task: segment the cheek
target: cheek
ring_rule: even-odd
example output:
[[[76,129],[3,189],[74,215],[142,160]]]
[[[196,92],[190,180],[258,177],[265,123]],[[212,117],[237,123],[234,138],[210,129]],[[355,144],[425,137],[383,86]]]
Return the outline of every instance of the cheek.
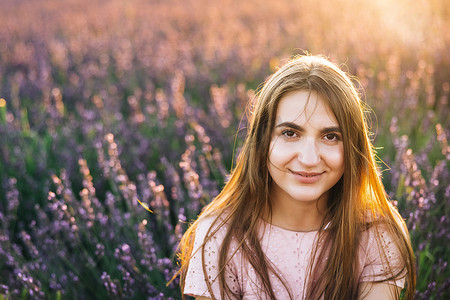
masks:
[[[273,164],[277,164],[277,163],[279,159],[279,152],[276,148],[276,143],[273,142],[273,140],[270,144],[268,156],[268,162],[269,170],[270,172],[270,168],[273,167]]]
[[[329,161],[333,166],[336,170],[341,170],[342,174],[343,173],[344,167],[344,153],[343,146],[341,146],[337,149],[334,150],[336,151],[331,152],[329,156]]]
[[[268,159],[269,160],[269,164],[275,165],[279,165],[285,162],[291,158],[293,152],[292,145],[289,145],[285,143],[281,140],[274,138],[270,144]]]
[[[322,156],[326,161],[327,164],[331,167],[337,170],[338,169],[344,169],[344,152],[343,145],[339,145],[337,146],[323,146],[325,147],[321,149],[323,155]]]
[[[270,146],[268,156],[268,170],[271,177],[272,177],[276,176],[278,171],[283,167],[285,161],[286,156],[285,149],[283,149],[280,145],[279,141],[275,141],[270,142]]]

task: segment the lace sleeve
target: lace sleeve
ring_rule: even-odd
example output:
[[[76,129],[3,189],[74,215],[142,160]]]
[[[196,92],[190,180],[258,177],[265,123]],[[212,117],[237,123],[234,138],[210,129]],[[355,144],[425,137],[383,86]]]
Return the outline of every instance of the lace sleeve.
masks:
[[[215,235],[208,239],[205,245],[204,250],[205,265],[206,275],[204,272],[202,264],[202,245],[205,239],[207,233],[213,222],[214,218],[208,218],[199,223],[196,233],[194,244],[193,253],[191,258],[186,276],[185,285],[183,293],[192,296],[200,296],[211,297],[207,287],[207,281],[211,282],[211,287],[215,297],[220,297],[220,287],[218,275],[219,271],[218,264],[220,247],[226,231],[226,226],[223,226]],[[226,283],[234,294],[239,294],[240,289],[235,267],[232,259],[226,267],[225,272]]]
[[[363,252],[364,256],[362,260],[364,264],[362,269],[362,273],[360,279],[361,282],[383,282],[396,285],[402,288],[404,287],[406,278],[406,268],[400,253],[400,251],[393,239],[388,232],[382,228],[372,228],[368,230],[366,248]],[[380,234],[377,240],[376,234]]]

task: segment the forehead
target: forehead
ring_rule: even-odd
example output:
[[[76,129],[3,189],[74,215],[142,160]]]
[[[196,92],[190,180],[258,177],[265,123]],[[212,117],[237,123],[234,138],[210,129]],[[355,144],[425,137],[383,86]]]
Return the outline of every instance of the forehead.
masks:
[[[323,126],[338,126],[338,122],[327,101],[319,94],[313,91],[300,90],[288,93],[281,98],[278,104],[276,116],[276,124],[280,122],[293,122],[302,125],[307,122]]]

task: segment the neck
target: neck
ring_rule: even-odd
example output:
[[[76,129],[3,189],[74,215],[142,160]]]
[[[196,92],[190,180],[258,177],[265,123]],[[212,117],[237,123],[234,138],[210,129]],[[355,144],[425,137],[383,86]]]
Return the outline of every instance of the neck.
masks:
[[[322,197],[316,201],[308,201],[306,202],[289,199],[271,199],[272,203],[272,213],[267,212],[265,215],[266,222],[278,227],[288,230],[302,232],[315,231],[319,229],[325,215],[326,209],[326,197]]]

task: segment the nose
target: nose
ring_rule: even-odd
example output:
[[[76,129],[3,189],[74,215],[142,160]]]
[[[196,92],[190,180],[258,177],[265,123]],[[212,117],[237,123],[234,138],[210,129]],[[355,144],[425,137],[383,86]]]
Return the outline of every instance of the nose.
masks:
[[[313,138],[305,138],[300,144],[298,150],[298,160],[306,167],[312,167],[317,165],[320,161],[320,150],[318,146]]]

